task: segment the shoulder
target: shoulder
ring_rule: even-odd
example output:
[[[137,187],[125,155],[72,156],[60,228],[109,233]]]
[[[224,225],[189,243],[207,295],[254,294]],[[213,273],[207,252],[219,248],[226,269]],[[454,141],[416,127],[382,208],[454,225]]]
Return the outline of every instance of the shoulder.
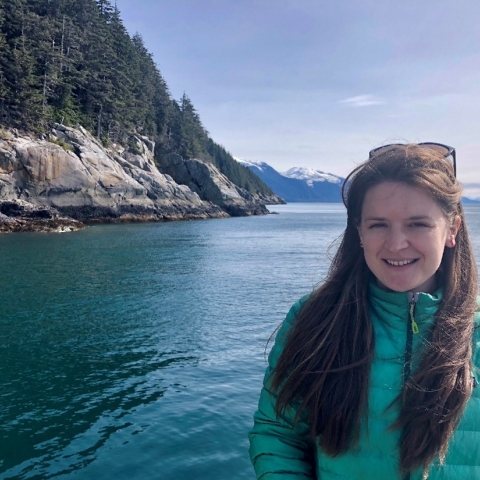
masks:
[[[280,341],[284,342],[284,337],[291,327],[295,321],[301,309],[309,298],[311,295],[306,295],[301,298],[296,302],[294,303],[287,314],[285,319],[281,327],[278,332],[275,340],[276,342]]]
[[[477,308],[475,313],[474,318],[475,327],[480,327],[480,296],[478,296],[477,299]]]
[[[275,337],[275,342],[269,356],[269,361],[270,365],[275,365],[282,350],[289,332],[302,307],[308,299],[310,295],[305,295],[292,305],[285,318]]]
[[[480,296],[478,297],[477,298],[477,309],[474,315],[474,341],[475,343],[475,340],[480,348]]]
[[[299,299],[298,301],[294,303],[287,314],[286,319],[285,317],[284,325],[287,324],[290,326],[293,324],[298,314],[302,307],[308,299],[309,299],[310,295],[305,295],[305,296]]]
[[[480,296],[477,299],[477,310],[474,316],[474,320],[473,347],[473,358],[474,370],[476,374],[477,381],[480,381]]]

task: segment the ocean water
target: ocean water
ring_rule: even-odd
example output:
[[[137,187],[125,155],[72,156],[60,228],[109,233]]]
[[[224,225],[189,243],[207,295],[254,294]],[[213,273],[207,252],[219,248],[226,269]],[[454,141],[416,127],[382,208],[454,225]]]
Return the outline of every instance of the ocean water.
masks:
[[[113,479],[218,480],[231,479],[254,480],[254,474],[248,458],[247,432],[251,426],[266,365],[265,350],[268,337],[281,322],[292,303],[312,289],[326,273],[336,240],[344,229],[345,211],[340,204],[294,204],[271,207],[280,215],[171,223],[92,226],[81,232],[66,234],[20,234],[0,236],[0,479]],[[480,260],[480,207],[468,206],[467,217],[477,256]]]

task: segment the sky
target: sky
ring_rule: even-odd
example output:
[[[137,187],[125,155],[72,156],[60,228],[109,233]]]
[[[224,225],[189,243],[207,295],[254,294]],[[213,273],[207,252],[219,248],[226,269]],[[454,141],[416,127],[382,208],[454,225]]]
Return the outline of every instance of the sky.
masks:
[[[344,176],[367,157],[370,149],[389,143],[434,141],[456,148],[458,177],[469,189],[477,188],[480,197],[480,1],[474,0],[234,0],[116,0],[123,22],[130,34],[140,33],[168,86],[172,97],[178,99],[185,93],[190,97],[211,137],[236,157],[251,161],[265,162],[282,172],[292,167],[307,167]]]

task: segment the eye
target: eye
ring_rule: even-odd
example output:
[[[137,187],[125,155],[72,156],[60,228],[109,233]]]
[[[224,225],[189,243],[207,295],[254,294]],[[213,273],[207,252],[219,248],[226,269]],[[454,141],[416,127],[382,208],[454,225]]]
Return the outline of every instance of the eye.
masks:
[[[418,228],[429,228],[430,225],[424,222],[414,222],[410,225],[413,227]]]
[[[367,227],[370,229],[384,228],[387,227],[386,223],[380,222],[375,223],[371,224]]]

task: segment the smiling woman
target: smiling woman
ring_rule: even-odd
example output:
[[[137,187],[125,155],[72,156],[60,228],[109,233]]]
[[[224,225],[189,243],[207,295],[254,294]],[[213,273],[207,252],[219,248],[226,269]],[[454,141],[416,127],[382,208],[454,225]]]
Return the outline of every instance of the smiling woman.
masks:
[[[348,217],[346,229],[325,283],[293,306],[277,336],[271,354],[254,426],[250,433],[251,456],[258,478],[280,479],[309,478],[357,480],[364,479],[476,479],[480,470],[480,450],[471,446],[480,442],[480,389],[475,389],[480,361],[480,316],[477,312],[477,273],[460,198],[461,191],[450,156],[455,154],[453,148],[437,144],[393,145],[371,151],[369,160],[354,170],[346,180],[343,191]]]

